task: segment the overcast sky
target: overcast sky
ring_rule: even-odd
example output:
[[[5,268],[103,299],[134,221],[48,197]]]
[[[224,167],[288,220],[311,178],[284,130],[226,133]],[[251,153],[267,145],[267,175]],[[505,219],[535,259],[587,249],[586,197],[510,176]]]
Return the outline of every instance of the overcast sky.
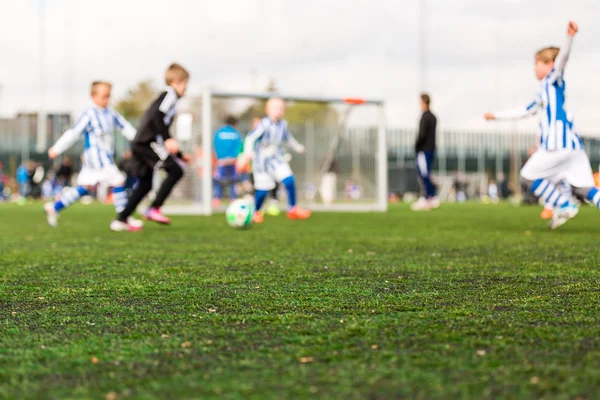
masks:
[[[142,79],[151,78],[160,86],[163,71],[170,62],[178,60],[192,72],[190,93],[199,93],[206,85],[225,90],[261,90],[272,77],[282,92],[303,95],[358,96],[381,98],[387,102],[387,118],[390,125],[414,128],[419,117],[418,96],[420,87],[419,38],[419,0],[45,0],[45,7],[41,9],[42,0],[0,0],[0,115],[9,116],[21,110],[36,110],[40,103],[41,83],[40,20],[45,20],[45,53],[46,105],[52,111],[79,112],[89,104],[88,87],[93,79],[106,79],[114,82],[116,99]],[[485,112],[525,104],[533,97],[537,86],[533,71],[533,55],[540,46],[561,45],[568,20],[573,18],[581,25],[567,70],[569,106],[574,113],[579,131],[600,135],[600,23],[600,2],[592,0],[422,0],[427,2],[426,35],[426,89],[432,93],[434,111],[445,129],[512,129],[512,124],[487,125],[480,116]],[[517,123],[516,129],[527,130],[535,128],[535,120]]]

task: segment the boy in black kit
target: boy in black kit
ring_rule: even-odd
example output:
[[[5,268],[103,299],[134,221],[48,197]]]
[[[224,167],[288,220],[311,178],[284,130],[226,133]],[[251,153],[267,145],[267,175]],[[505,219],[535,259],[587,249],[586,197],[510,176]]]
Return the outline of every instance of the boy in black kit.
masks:
[[[142,229],[127,225],[127,218],[135,211],[139,204],[152,188],[152,177],[155,169],[161,168],[167,171],[168,175],[163,183],[150,207],[144,214],[144,218],[163,224],[170,224],[170,220],[160,212],[160,208],[176,184],[183,176],[183,161],[189,161],[188,157],[181,154],[178,143],[169,135],[169,129],[176,112],[175,107],[178,99],[184,95],[187,89],[189,74],[180,64],[171,64],[165,74],[167,88],[151,105],[144,114],[136,135],[131,144],[133,167],[138,179],[138,184],[134,189],[125,208],[110,225],[112,231],[134,231]]]

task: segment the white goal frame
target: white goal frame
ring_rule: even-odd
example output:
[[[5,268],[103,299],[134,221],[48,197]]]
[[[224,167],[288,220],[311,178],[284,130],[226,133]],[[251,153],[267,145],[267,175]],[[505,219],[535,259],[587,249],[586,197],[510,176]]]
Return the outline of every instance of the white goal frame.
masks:
[[[281,98],[285,101],[356,105],[371,105],[377,107],[377,144],[376,167],[376,201],[368,204],[337,204],[327,205],[313,204],[309,208],[314,211],[372,212],[386,212],[388,208],[388,184],[386,128],[384,107],[385,101],[377,99],[345,98],[310,96],[299,96],[276,93],[253,93],[214,91],[206,88],[202,94],[201,126],[202,158],[200,165],[202,169],[201,190],[203,195],[201,201],[186,205],[176,205],[163,207],[165,213],[176,215],[212,215],[214,211],[212,205],[213,180],[212,175],[213,132],[212,119],[212,100],[229,98],[242,99],[266,100],[272,97]]]

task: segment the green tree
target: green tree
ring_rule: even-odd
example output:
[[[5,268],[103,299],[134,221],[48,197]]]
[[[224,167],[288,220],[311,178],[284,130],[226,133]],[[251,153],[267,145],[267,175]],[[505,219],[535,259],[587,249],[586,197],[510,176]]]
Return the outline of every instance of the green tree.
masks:
[[[140,119],[146,109],[157,94],[157,92],[153,85],[151,80],[145,80],[140,82],[133,88],[129,90],[123,99],[119,100],[115,108],[120,113],[126,118],[131,119]]]

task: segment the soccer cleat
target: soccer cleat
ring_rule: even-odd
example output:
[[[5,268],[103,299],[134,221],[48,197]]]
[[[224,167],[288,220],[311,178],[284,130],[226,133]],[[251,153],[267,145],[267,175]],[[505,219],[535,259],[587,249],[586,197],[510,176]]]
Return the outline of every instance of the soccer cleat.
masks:
[[[218,208],[221,204],[221,200],[218,198],[213,198],[212,201],[212,208]]]
[[[562,206],[556,209],[551,220],[548,225],[550,229],[554,230],[563,225],[569,220],[573,218],[578,214],[579,210],[576,204],[570,203],[572,202],[567,202]]]
[[[171,220],[167,217],[162,214],[158,208],[150,208],[144,213],[144,217],[146,220],[150,220],[158,223],[167,225],[171,223]]]
[[[552,218],[553,216],[553,211],[552,209],[544,208],[540,215],[541,219],[546,220],[548,220]]]
[[[279,204],[276,200],[272,201],[271,201],[266,210],[266,213],[271,216],[276,216],[280,215],[280,211]]]
[[[58,214],[55,209],[53,203],[46,203],[44,206],[44,211],[46,215],[48,225],[53,228],[56,228],[58,225]]]
[[[288,219],[293,220],[303,220],[309,218],[311,215],[311,211],[302,209],[298,206],[294,206],[291,210],[288,211],[287,215]]]
[[[259,224],[263,223],[264,221],[264,215],[261,211],[257,211],[254,215],[253,220],[254,223]]]
[[[411,205],[411,209],[414,211],[427,211],[431,210],[431,205],[430,205],[428,200],[423,197],[421,197],[416,202]]]
[[[438,209],[440,206],[440,201],[438,197],[433,197],[427,200],[430,209]]]
[[[141,220],[139,220],[131,216],[130,215],[127,219],[127,224],[132,227],[135,228],[143,228],[143,221]]]
[[[141,231],[142,227],[141,226],[137,227],[132,226],[125,222],[124,222],[117,220],[113,220],[110,225],[110,230],[116,232],[128,231],[131,232]]]

